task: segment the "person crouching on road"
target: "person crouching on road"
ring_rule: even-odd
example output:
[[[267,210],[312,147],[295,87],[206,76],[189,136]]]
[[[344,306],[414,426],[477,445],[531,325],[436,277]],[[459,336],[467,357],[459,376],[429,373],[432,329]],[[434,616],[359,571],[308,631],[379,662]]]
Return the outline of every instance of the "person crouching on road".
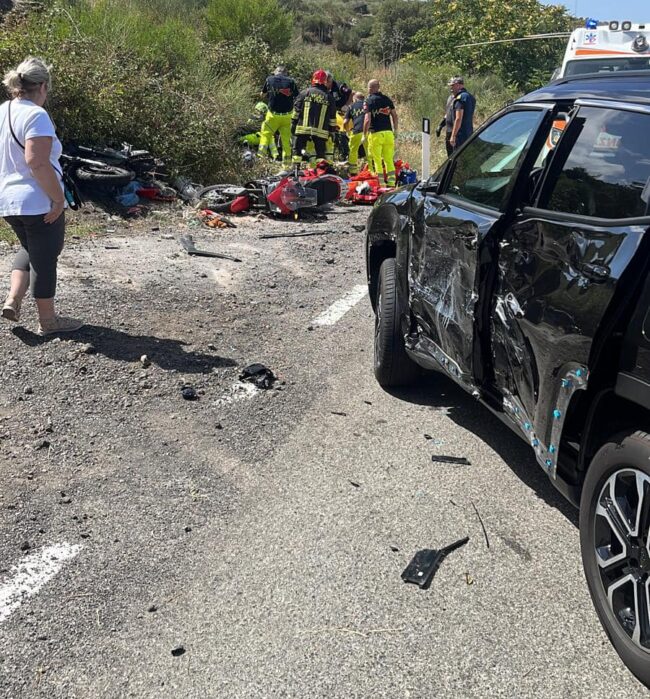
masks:
[[[331,134],[337,127],[335,102],[326,85],[327,77],[325,70],[316,70],[312,77],[312,85],[300,93],[295,101],[292,123],[292,131],[294,135],[293,162],[298,164],[302,162],[309,140],[313,142],[316,155],[319,160],[326,160],[327,141]]]
[[[298,94],[298,88],[293,78],[287,76],[285,66],[278,66],[272,75],[267,78],[262,89],[262,96],[268,99],[269,108],[262,123],[259,150],[260,155],[270,154],[272,159],[277,159],[278,151],[275,141],[275,134],[279,131],[282,148],[283,165],[289,168],[291,161],[291,122],[295,98]]]
[[[57,279],[57,263],[64,244],[66,203],[59,160],[62,150],[53,123],[44,107],[51,84],[49,68],[38,58],[29,58],[5,75],[3,83],[12,99],[0,105],[0,214],[15,232],[21,246],[14,262],[10,280],[10,290],[1,312],[3,318],[15,322],[19,320],[22,301],[29,287],[35,300],[39,318],[39,334],[44,335],[60,332],[72,332],[83,326],[82,321],[56,314],[54,301]]]
[[[451,93],[450,98],[447,103],[445,119],[446,129],[446,145],[448,155],[464,144],[473,132],[473,120],[476,103],[474,96],[467,91],[462,77],[452,77],[448,83]]]
[[[394,187],[396,183],[396,176],[394,160],[394,150],[395,134],[398,128],[398,116],[393,103],[391,99],[380,92],[380,85],[378,80],[374,79],[368,82],[368,96],[365,100],[364,105],[365,114],[364,119],[363,133],[367,137],[370,168],[373,174],[380,177],[385,167],[386,175],[386,182],[389,187]]]
[[[349,142],[349,153],[348,162],[350,175],[356,175],[359,171],[358,165],[359,151],[364,138],[364,133],[363,131],[365,116],[364,104],[365,98],[364,94],[360,92],[355,92],[353,96],[353,102],[347,107],[345,112],[344,129],[347,130],[351,125],[351,132]]]

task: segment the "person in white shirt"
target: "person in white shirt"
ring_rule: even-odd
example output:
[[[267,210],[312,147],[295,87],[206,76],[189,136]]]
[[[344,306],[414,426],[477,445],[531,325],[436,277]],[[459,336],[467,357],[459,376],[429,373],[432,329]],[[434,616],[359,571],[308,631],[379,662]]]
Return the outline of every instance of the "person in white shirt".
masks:
[[[51,84],[50,70],[41,59],[29,58],[5,75],[3,83],[12,99],[0,105],[0,214],[15,232],[21,246],[13,265],[10,283],[10,290],[1,312],[3,318],[18,322],[23,299],[30,286],[37,307],[39,319],[39,334],[46,335],[54,333],[75,331],[84,324],[79,320],[59,315],[55,311],[54,299],[57,279],[57,263],[64,244],[66,202],[59,159],[62,151],[53,123],[44,107]]]

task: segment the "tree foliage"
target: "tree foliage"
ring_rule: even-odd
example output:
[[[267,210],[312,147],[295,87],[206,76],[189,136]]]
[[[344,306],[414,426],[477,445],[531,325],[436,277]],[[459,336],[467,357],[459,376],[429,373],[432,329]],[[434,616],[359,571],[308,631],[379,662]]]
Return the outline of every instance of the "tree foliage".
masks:
[[[210,0],[205,11],[208,39],[214,42],[229,41],[242,41],[250,37],[262,40],[273,50],[281,50],[286,48],[291,40],[293,29],[293,20],[291,15],[280,6],[277,0]]]
[[[571,31],[577,22],[564,7],[558,5],[544,6],[537,0],[452,0],[448,3],[427,2],[429,20],[426,28],[419,31],[414,39],[420,59],[433,62],[444,61],[456,63],[466,72],[481,73],[496,73],[524,89],[546,82],[559,63],[567,38],[495,44],[470,48],[460,48],[460,44],[516,38],[532,34]]]
[[[384,0],[379,7],[374,17],[371,36],[366,43],[369,54],[384,65],[388,65],[397,61],[415,48],[414,39],[416,34],[429,24],[430,17],[429,6],[431,2],[404,2],[404,0]]]

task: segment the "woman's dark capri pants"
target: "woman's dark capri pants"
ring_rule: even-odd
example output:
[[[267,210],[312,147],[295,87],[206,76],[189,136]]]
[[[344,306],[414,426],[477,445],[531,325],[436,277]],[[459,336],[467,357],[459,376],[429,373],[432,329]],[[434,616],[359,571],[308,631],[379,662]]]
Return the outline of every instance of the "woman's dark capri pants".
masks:
[[[61,215],[53,224],[44,223],[44,215],[9,216],[4,218],[14,231],[22,247],[16,256],[12,269],[30,272],[30,284],[33,297],[39,299],[49,299],[55,296],[57,277],[57,262],[64,245],[65,214]]]

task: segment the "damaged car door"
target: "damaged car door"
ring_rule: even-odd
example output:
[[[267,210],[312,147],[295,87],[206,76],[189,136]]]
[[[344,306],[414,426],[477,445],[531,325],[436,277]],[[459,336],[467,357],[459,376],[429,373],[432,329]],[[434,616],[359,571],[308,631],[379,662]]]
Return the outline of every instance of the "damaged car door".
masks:
[[[563,435],[563,454],[570,442],[562,427],[571,395],[587,383],[587,367],[593,364],[594,339],[600,336],[611,302],[626,277],[636,273],[629,265],[647,233],[650,205],[650,110],[647,106],[579,101],[549,166],[535,206],[523,208],[504,231],[499,242],[499,269],[492,321],[492,350],[496,387],[505,398],[504,408],[517,414],[512,416],[536,450],[539,462],[554,476],[559,436]]]
[[[550,112],[550,107],[542,105],[516,106],[498,117],[478,132],[452,160],[437,192],[432,193],[423,188],[422,200],[416,212],[409,253],[409,278],[411,310],[418,327],[409,349],[421,355],[431,356],[457,379],[467,384],[481,383],[483,379],[480,356],[481,348],[476,340],[481,331],[477,302],[481,295],[481,286],[489,279],[494,234],[508,210],[511,193],[530,144]]]

